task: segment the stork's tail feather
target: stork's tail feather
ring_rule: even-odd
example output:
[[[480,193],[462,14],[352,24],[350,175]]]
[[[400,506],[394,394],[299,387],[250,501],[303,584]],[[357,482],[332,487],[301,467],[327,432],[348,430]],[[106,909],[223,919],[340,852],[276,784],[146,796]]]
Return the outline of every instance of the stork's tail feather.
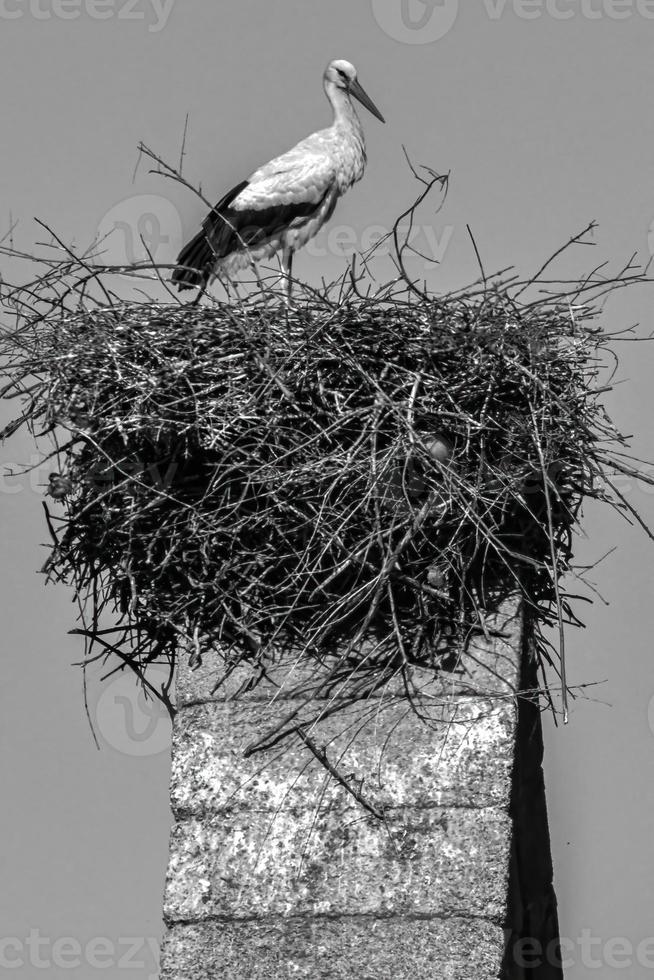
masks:
[[[203,223],[202,229],[182,250],[177,259],[178,266],[173,272],[172,281],[180,291],[198,286],[205,287],[208,282],[217,260],[226,256],[231,249],[232,225],[230,218],[237,221],[239,217],[231,212],[229,206],[248,184],[247,180],[239,183],[226,194],[211,211]]]
[[[215,262],[216,255],[207,237],[207,232],[203,229],[183,248],[177,259],[178,265],[173,272],[172,281],[181,290],[188,289],[199,286],[204,286],[208,280],[212,268]]]

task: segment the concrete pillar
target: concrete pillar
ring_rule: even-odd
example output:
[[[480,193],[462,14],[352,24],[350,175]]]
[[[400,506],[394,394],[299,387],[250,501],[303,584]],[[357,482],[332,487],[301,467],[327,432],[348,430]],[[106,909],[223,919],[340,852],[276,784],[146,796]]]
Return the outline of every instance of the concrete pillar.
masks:
[[[243,758],[245,748],[292,710],[307,711],[298,695],[302,672],[292,672],[278,689],[267,683],[237,697],[238,678],[211,695],[221,668],[216,657],[195,670],[179,665],[172,779],[173,828],[164,909],[166,927],[160,980],[275,980],[279,978],[497,980],[503,962],[512,825],[511,798],[520,669],[524,642],[522,616],[509,604],[489,622],[489,637],[475,637],[453,672],[414,671],[411,705],[402,686],[395,685],[304,730],[314,748],[325,755],[371,809],[367,810],[324,768],[303,740],[295,736],[265,753]]]

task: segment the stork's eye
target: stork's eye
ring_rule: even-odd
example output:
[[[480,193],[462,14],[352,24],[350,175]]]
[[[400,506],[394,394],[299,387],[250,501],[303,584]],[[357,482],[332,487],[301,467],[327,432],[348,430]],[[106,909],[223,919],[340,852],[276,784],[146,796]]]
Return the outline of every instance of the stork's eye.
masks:
[[[337,71],[341,79],[345,82],[349,82],[349,79],[347,75],[343,70],[339,69],[337,69]]]

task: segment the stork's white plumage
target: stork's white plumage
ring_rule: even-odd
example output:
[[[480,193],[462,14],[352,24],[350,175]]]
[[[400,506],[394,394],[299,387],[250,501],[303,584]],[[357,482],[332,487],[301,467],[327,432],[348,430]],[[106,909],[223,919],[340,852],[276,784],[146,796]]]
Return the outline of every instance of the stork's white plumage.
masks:
[[[315,235],[332,214],[338,200],[363,174],[366,161],[365,143],[362,127],[351,101],[353,96],[380,120],[385,121],[358,81],[356,69],[347,61],[335,60],[328,65],[323,76],[324,91],[333,108],[333,125],[306,137],[290,150],[261,167],[222,198],[203,222],[201,231],[180,251],[172,278],[180,290],[195,287],[204,289],[213,276],[230,278],[237,271],[253,261],[268,257],[281,250],[283,271],[290,286],[292,255]]]

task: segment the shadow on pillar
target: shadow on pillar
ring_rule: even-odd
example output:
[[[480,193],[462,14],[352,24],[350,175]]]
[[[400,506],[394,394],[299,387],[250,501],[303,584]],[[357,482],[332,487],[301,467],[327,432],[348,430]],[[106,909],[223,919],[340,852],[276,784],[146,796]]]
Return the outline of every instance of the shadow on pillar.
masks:
[[[511,808],[513,823],[513,836],[509,876],[509,891],[505,931],[507,942],[500,980],[563,980],[560,955],[557,904],[553,884],[553,870],[542,764],[543,746],[540,699],[528,693],[519,698],[515,761],[512,784]],[[528,647],[523,654],[521,691],[530,692],[538,690],[537,667],[533,651]]]

